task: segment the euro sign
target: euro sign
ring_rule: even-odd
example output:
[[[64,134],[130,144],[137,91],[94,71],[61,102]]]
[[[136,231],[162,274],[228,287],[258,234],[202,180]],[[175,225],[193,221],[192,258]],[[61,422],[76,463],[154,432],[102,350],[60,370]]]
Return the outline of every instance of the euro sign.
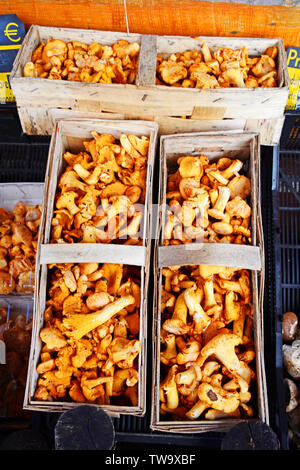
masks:
[[[7,24],[6,28],[4,31],[4,35],[7,36],[8,39],[13,42],[18,42],[20,41],[20,37],[19,37],[16,39],[15,39],[11,36],[17,36],[18,34],[18,25],[15,23],[10,23],[8,24]],[[13,29],[10,29],[11,28]]]

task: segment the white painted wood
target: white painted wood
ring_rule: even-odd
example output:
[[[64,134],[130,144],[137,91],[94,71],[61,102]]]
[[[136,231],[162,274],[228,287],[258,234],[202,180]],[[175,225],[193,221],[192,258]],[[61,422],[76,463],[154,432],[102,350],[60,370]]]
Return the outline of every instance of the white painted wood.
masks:
[[[242,269],[260,270],[262,268],[261,259],[260,247],[256,246],[252,246],[231,244],[196,243],[194,244],[168,246],[162,246],[158,248],[158,267],[165,267],[175,265],[206,265],[232,267],[236,267]]]
[[[154,120],[164,116],[168,117],[193,116],[203,120],[241,119],[260,120],[278,119],[276,129],[272,124],[264,135],[266,140],[262,143],[276,145],[289,90],[289,79],[287,71],[286,56],[282,39],[210,37],[195,38],[180,36],[156,36],[85,30],[79,29],[44,27],[33,25],[28,32],[14,64],[10,79],[12,89],[16,99],[23,131],[30,134],[51,134],[52,126],[49,116],[49,108],[68,108],[85,112],[101,112],[122,113],[128,119],[145,119]],[[275,88],[260,88],[252,89],[224,88],[211,90],[180,88],[154,84],[156,54],[166,54],[191,49],[200,48],[204,39],[212,49],[222,46],[234,48],[247,47],[251,55],[262,54],[268,46],[275,45],[279,48],[278,65],[279,86]],[[97,84],[22,77],[23,66],[30,58],[32,52],[41,40],[45,40],[50,37],[56,37],[67,41],[75,39],[88,43],[95,41],[106,44],[111,44],[120,39],[139,42],[141,45],[139,65],[136,84]],[[182,131],[186,130],[186,124],[182,122]],[[270,135],[274,131],[274,138]]]
[[[146,254],[146,246],[136,246],[134,247],[126,245],[93,244],[79,243],[75,243],[73,244],[41,244],[40,258],[39,260],[40,264],[51,264],[55,258],[55,263],[70,263],[95,262],[124,264],[138,266],[145,266],[147,257]]]

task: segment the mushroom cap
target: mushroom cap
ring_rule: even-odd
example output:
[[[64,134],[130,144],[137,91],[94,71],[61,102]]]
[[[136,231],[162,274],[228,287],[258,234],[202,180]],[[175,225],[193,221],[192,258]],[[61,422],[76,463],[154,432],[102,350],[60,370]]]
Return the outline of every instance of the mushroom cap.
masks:
[[[209,404],[211,408],[222,411],[226,413],[230,413],[236,410],[239,406],[240,402],[238,398],[238,394],[231,393],[227,392],[220,387],[216,386],[206,383],[201,383],[198,389],[198,394],[199,400]]]
[[[244,175],[239,175],[241,176],[236,176],[228,183],[228,187],[230,190],[231,197],[232,199],[236,197],[236,196],[240,196],[243,199],[245,199],[250,195],[251,191],[251,183],[249,179]]]
[[[15,288],[15,281],[11,275],[5,271],[1,271],[0,269],[0,294],[10,294]]]
[[[164,82],[169,84],[172,85],[178,82],[178,81],[187,77],[187,69],[182,65],[175,63],[177,62],[171,61],[163,61],[158,70]]]
[[[200,159],[196,157],[190,156],[186,156],[180,159],[179,168],[179,172],[182,178],[195,178],[199,179],[202,177],[203,173],[203,168]]]
[[[27,246],[31,246],[32,238],[32,232],[23,224],[19,222],[14,222],[12,225],[13,232],[17,237],[23,243]]]

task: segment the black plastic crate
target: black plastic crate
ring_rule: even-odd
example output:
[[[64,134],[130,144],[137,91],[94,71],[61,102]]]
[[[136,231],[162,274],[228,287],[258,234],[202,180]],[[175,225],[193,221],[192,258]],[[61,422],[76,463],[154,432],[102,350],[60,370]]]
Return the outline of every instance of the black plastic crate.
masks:
[[[48,153],[48,144],[22,143],[17,144],[10,142],[0,142],[0,166],[1,170],[0,175],[0,182],[21,182],[25,181],[30,182],[43,182],[46,168]]]
[[[286,113],[285,123],[282,132],[280,142],[280,149],[285,151],[294,150],[300,150],[300,114],[295,112]]]
[[[285,387],[283,380],[285,376],[282,360],[282,324],[283,314],[289,310],[299,314],[300,296],[300,168],[300,115],[291,114],[286,116],[284,131],[282,135],[280,145],[273,150],[273,180],[272,189],[274,230],[275,264],[276,298],[274,312],[276,343],[276,368],[277,374],[278,416],[282,441],[285,448],[289,448],[288,429],[288,418],[285,411],[286,403]]]

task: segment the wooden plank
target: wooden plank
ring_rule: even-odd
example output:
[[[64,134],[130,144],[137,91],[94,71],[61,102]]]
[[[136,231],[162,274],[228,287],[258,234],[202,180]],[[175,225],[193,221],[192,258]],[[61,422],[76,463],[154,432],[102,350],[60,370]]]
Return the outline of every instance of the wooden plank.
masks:
[[[191,115],[191,119],[198,120],[223,120],[226,114],[226,108],[224,107],[205,107],[195,106]]]
[[[158,34],[162,35],[171,34],[196,36],[200,31],[204,35],[237,37],[282,37],[286,47],[293,46],[300,47],[300,35],[299,24],[300,10],[299,6],[294,6],[297,0],[288,0],[287,6],[275,5],[267,7],[263,5],[254,5],[254,1],[246,3],[242,0],[237,3],[203,1],[195,0],[182,0],[174,5],[174,0],[152,0],[151,2],[131,0],[126,0],[128,23],[130,32],[139,32],[143,34]],[[99,29],[126,32],[127,28],[123,0],[113,0],[100,2],[96,0],[81,0],[79,5],[75,0],[66,1],[56,0],[33,0],[24,2],[23,0],[0,0],[0,10],[2,14],[16,13],[27,28],[32,24],[38,24],[52,26]]]
[[[244,119],[216,120],[203,120],[185,119],[173,117],[165,116],[157,116],[155,119],[159,126],[159,135],[165,135],[183,133],[203,132],[210,131],[230,131],[228,130],[237,131],[241,131],[245,130],[246,120]]]
[[[137,86],[144,87],[150,86],[155,84],[156,68],[156,59],[157,41],[157,37],[154,35],[143,35],[141,38],[141,52],[139,61],[137,78],[136,82]]]
[[[257,132],[260,134],[260,143],[263,145],[269,145],[274,146],[278,145],[280,140],[281,134],[285,119],[284,115],[283,117],[279,117],[274,119],[271,118],[267,119],[247,119],[245,127],[245,130]]]
[[[125,264],[137,266],[145,266],[146,262],[146,247],[142,246],[136,246],[134,247],[126,245],[112,245],[96,244],[75,243],[73,244],[41,244],[40,258],[39,260],[40,264],[51,264],[54,260],[58,263],[73,263],[71,262],[82,263],[95,262]]]

